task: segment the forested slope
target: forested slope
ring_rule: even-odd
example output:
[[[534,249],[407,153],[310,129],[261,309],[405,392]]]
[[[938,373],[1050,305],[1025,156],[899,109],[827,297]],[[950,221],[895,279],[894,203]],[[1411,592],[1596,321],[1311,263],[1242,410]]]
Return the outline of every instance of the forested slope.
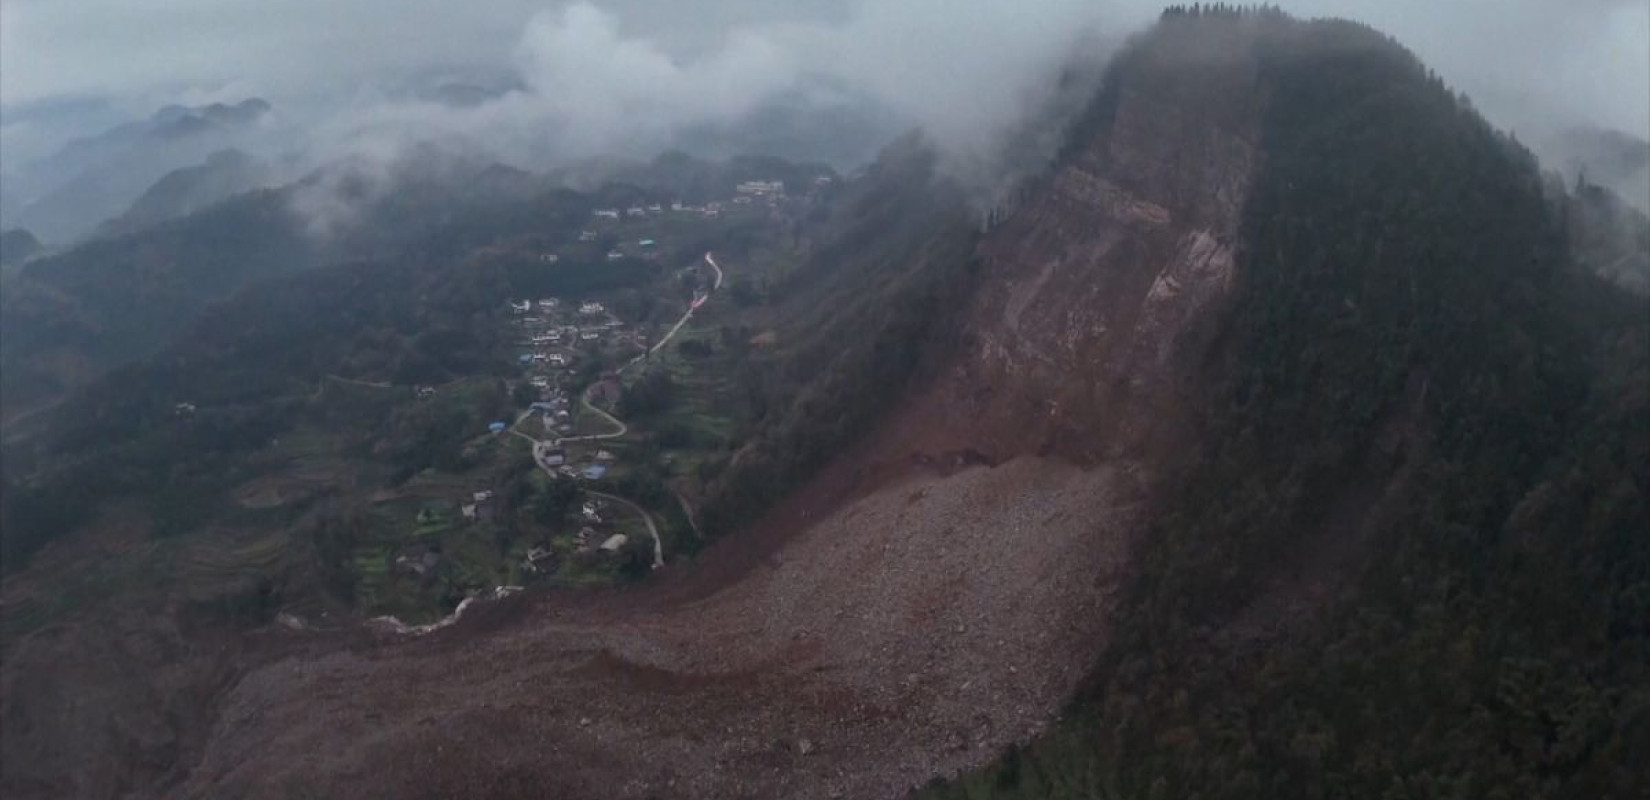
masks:
[[[1201,448],[1186,458],[1140,546],[1140,567],[1103,665],[1061,729],[982,774],[930,789],[929,797],[1311,798],[1636,797],[1645,792],[1650,710],[1650,387],[1647,306],[1572,262],[1563,224],[1545,203],[1534,158],[1496,131],[1404,49],[1366,27],[1340,21],[1297,22],[1276,14],[1170,11],[1144,49],[1178,26],[1223,26],[1258,50],[1269,101],[1263,113],[1264,166],[1248,202],[1234,303],[1204,361],[1210,389],[1197,413]]]

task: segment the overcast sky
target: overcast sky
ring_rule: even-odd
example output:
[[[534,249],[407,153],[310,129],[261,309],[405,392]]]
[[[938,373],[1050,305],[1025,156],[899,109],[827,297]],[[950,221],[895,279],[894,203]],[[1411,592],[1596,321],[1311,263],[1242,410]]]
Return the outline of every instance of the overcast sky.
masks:
[[[1115,35],[1142,28],[1164,3],[1135,0],[604,0],[580,4],[502,0],[483,4],[429,0],[0,0],[0,142],[11,157],[45,148],[66,133],[50,122],[143,114],[165,102],[199,102],[258,94],[286,109],[350,108],[366,112],[381,131],[401,125],[475,125],[373,104],[376,87],[443,71],[490,70],[520,75],[530,91],[490,113],[489,124],[527,126],[551,122],[568,148],[598,148],[615,135],[614,120],[625,120],[627,137],[667,136],[669,128],[733,117],[806,75],[824,75],[869,95],[918,123],[958,136],[997,124],[1069,54],[1080,32],[1094,28]],[[1535,139],[1547,122],[1590,123],[1650,136],[1650,0],[1283,0],[1282,7],[1301,16],[1337,15],[1360,19],[1393,34],[1474,99],[1492,120]]]

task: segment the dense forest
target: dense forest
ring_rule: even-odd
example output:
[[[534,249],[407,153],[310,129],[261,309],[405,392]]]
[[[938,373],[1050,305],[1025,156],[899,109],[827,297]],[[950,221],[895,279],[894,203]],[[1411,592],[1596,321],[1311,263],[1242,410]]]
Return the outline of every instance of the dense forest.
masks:
[[[799,268],[772,287],[785,321],[781,346],[776,353],[755,355],[736,379],[745,389],[749,419],[734,451],[704,470],[712,488],[701,517],[709,535],[729,534],[783,496],[869,428],[890,401],[927,375],[925,367],[950,346],[950,331],[970,287],[977,230],[960,192],[936,172],[935,153],[916,136],[909,136],[887,149],[864,177],[833,202],[834,214],[820,222],[822,246]]]
[[[1547,205],[1535,160],[1393,42],[1362,26],[1339,21],[1297,22],[1273,13],[1174,8],[1161,25],[1229,25],[1232,35],[1252,36],[1271,98],[1263,119],[1267,165],[1247,208],[1239,296],[1207,361],[1214,383],[1199,418],[1205,448],[1176,476],[1162,516],[1142,538],[1141,565],[1098,673],[1054,734],[1005,756],[993,769],[926,790],[930,798],[1325,798],[1642,797],[1650,787],[1650,624],[1650,319],[1643,299],[1615,289],[1572,261],[1564,218]],[[1266,601],[1309,569],[1338,586],[1336,601],[1270,607]]]

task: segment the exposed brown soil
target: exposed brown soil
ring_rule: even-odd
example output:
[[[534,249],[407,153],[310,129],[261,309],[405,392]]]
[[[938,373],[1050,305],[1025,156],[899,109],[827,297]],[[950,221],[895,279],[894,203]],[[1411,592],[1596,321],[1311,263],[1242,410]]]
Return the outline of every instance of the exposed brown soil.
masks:
[[[252,672],[227,698],[213,743],[190,779],[188,797],[877,797],[988,759],[1009,741],[1026,738],[1050,719],[1081,678],[1103,635],[1133,513],[1116,474],[1030,458],[884,488],[807,529],[770,557],[728,548],[704,572],[670,578],[638,591],[550,595],[505,603],[427,639],[357,646],[319,658],[287,659]],[[723,569],[742,571],[745,578],[703,597],[703,580]]]
[[[479,607],[451,627],[418,639],[281,631],[295,652],[250,670],[218,698],[205,744],[182,752],[183,784],[153,787],[150,796],[209,798],[887,798],[934,777],[985,762],[1050,722],[1101,653],[1133,539],[1148,516],[1156,476],[1189,436],[1182,414],[1192,384],[1182,353],[1200,348],[1232,283],[1238,219],[1256,162],[1254,68],[1245,53],[1160,65],[1164,90],[1125,92],[1113,126],[1059,172],[982,245],[980,283],[964,315],[963,348],[935,379],[890,410],[881,427],[757,524],[719,544],[698,564],[671,566],[635,590],[530,594]]]

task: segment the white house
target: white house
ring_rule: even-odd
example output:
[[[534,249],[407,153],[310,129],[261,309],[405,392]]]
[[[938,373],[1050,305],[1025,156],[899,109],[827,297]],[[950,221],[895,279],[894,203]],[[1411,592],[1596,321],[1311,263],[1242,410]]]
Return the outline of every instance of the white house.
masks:
[[[579,311],[580,314],[591,315],[603,313],[605,309],[602,303],[590,301],[582,302]]]
[[[780,181],[769,181],[754,180],[738,183],[735,188],[737,193],[747,195],[759,195],[781,194],[784,190],[784,184]]]
[[[606,255],[606,261],[616,261],[621,259],[625,256],[621,251],[615,250],[611,250]]]
[[[599,550],[606,553],[617,553],[628,541],[628,537],[623,534],[614,534],[608,538],[599,546]]]
[[[620,216],[618,209],[597,209],[592,212],[595,217],[617,220]]]

